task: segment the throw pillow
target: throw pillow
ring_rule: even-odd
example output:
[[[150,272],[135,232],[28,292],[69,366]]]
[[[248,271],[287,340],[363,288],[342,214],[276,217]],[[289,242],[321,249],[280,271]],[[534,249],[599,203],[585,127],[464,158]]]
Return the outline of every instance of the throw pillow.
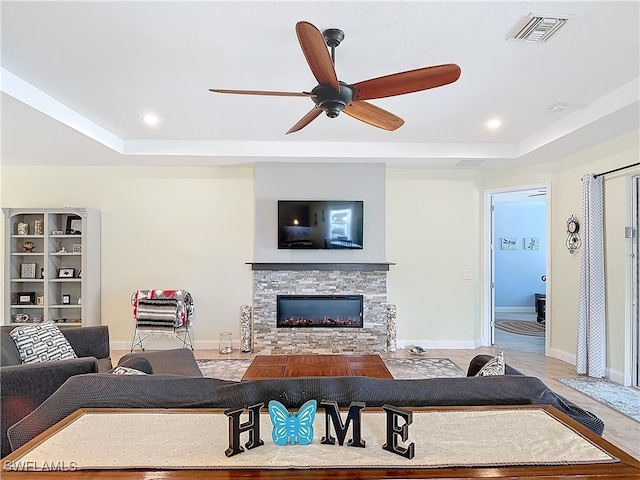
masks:
[[[503,352],[500,352],[497,356],[489,360],[478,372],[475,376],[484,376],[505,375],[505,366]]]
[[[112,374],[119,375],[146,375],[146,373],[142,371],[133,368],[122,366],[116,366],[111,372]]]
[[[143,357],[135,355],[130,356],[126,356],[121,359],[118,363],[117,367],[124,367],[131,368],[146,374],[153,374],[153,370],[151,365],[147,359]],[[107,373],[114,373],[111,371]]]
[[[36,363],[77,358],[77,356],[66,338],[57,326],[52,322],[45,322],[45,323],[21,326],[12,330],[9,334],[13,339],[18,349],[23,364]]]

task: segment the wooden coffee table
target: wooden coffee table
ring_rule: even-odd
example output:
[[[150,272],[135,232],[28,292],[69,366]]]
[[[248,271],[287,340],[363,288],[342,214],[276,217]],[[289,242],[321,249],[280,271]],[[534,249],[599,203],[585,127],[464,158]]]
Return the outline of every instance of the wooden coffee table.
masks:
[[[375,354],[363,355],[327,355],[300,354],[296,355],[260,355],[256,356],[242,378],[242,380],[251,380],[281,378],[311,376],[363,376],[384,379],[389,379],[393,378],[380,356]]]

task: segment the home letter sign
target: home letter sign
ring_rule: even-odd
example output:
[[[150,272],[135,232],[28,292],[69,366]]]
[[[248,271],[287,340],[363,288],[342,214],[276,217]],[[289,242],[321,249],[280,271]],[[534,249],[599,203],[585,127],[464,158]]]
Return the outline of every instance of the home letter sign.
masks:
[[[353,438],[347,442],[347,446],[359,447],[364,448],[366,443],[361,437],[361,410],[366,407],[366,403],[356,402],[351,403],[347,417],[346,424],[342,422],[342,419],[339,413],[337,401],[328,401],[323,399],[320,404],[325,408],[325,435],[321,440],[321,444],[326,444],[335,445],[335,439],[331,434],[331,422],[332,422],[338,438],[339,445],[342,446],[348,429],[351,422],[353,421]]]
[[[412,422],[412,412],[408,411],[389,405],[383,405],[382,408],[386,413],[386,442],[382,448],[388,451],[412,460],[415,453],[414,451],[415,445],[414,443],[409,444],[407,449],[398,445],[398,435],[404,443],[408,438],[408,427]],[[401,428],[398,424],[398,417],[402,417],[405,422]]]
[[[249,441],[244,445],[248,450],[265,444],[260,438],[260,409],[265,405],[262,403],[248,407],[249,413],[249,421],[241,424],[240,421],[240,416],[244,409],[240,408],[232,410],[228,410],[224,412],[229,418],[229,448],[225,451],[225,455],[229,457],[245,451],[240,444],[240,433],[249,431]]]

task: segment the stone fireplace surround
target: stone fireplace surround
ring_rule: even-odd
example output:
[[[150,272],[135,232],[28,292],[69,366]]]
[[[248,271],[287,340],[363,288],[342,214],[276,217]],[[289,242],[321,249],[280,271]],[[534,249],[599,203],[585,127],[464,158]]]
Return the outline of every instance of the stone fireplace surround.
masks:
[[[385,306],[387,299],[387,273],[390,263],[372,264],[305,264],[281,263],[261,264],[253,263],[253,348],[256,353],[285,354],[300,353],[382,353],[387,351],[387,320]],[[276,323],[276,295],[363,295],[363,328],[277,328]]]

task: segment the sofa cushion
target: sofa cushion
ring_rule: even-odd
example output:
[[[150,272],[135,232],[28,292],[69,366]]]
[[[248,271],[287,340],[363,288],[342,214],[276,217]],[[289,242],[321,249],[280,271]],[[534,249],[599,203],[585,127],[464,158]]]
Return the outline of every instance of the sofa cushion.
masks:
[[[13,339],[18,350],[23,364],[44,362],[77,358],[76,354],[66,338],[57,326],[52,322],[44,322],[46,323],[21,326],[14,329],[9,334]]]
[[[505,375],[505,364],[504,360],[503,351],[499,354],[488,361],[478,372],[475,376],[479,377],[484,376]]]
[[[22,362],[19,352],[15,343],[13,339],[9,334],[9,332],[2,331],[0,334],[0,366],[20,365]]]

